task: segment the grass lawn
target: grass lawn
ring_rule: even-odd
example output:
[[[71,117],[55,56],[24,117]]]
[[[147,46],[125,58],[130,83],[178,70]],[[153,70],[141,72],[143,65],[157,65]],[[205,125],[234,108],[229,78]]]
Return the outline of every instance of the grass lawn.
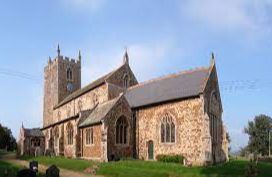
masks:
[[[0,150],[0,177],[15,177],[17,176],[17,172],[22,169],[24,168],[24,167],[10,163],[3,160],[3,158],[1,161],[1,157],[4,155],[10,154],[14,154],[14,152],[7,152],[4,150]],[[38,173],[37,177],[43,177],[46,175],[39,173]]]
[[[241,160],[234,160],[229,162],[225,164],[215,166],[205,167],[194,167],[190,168],[182,166],[178,164],[166,163],[156,162],[140,161],[136,160],[134,161],[124,161],[105,163],[101,164],[98,173],[103,175],[117,177],[165,177],[169,176],[192,177],[243,177],[245,173],[245,168],[249,161]],[[258,168],[259,172],[259,177],[272,177],[272,163],[259,163]]]
[[[95,164],[97,164],[96,162],[84,160],[74,159],[70,159],[63,157],[50,157],[40,156],[38,157],[22,157],[19,159],[30,161],[34,160],[39,162],[40,163],[48,166],[53,164],[60,168],[68,169],[70,170],[83,172],[86,168],[90,167]]]
[[[17,172],[20,168],[21,167],[5,162],[1,160],[0,161],[0,176],[3,177],[16,177],[17,173]],[[9,175],[6,175],[7,174]]]
[[[232,160],[225,164],[215,166],[205,167],[194,167],[190,168],[182,166],[178,164],[170,163],[155,162],[135,160],[126,160],[117,162],[101,163],[97,163],[90,161],[83,160],[69,159],[62,157],[43,157],[29,158],[24,157],[25,160],[37,160],[40,164],[50,165],[54,164],[61,168],[63,168],[81,172],[85,169],[96,163],[99,167],[98,174],[107,176],[118,177],[166,177],[170,176],[189,177],[244,177],[245,171],[248,161],[241,159],[236,160]],[[259,163],[258,166],[259,173],[259,177],[272,177],[272,163]]]

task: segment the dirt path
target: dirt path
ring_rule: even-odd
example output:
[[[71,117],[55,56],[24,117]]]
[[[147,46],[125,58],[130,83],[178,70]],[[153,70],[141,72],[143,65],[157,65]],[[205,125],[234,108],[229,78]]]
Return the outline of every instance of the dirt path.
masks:
[[[73,171],[60,168],[59,167],[60,171],[60,177],[101,177],[103,176],[94,175],[78,172]],[[0,157],[1,160],[6,161],[13,164],[17,164],[21,166],[28,167],[29,167],[29,163],[28,161],[20,160],[16,159],[16,158],[15,154],[7,154]],[[41,164],[39,164],[39,172],[40,172],[45,174],[46,170],[49,167]]]

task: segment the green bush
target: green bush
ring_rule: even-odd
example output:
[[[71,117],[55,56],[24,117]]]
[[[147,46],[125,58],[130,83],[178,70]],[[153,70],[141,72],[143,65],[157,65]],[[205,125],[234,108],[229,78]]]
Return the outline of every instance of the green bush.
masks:
[[[258,176],[258,171],[256,163],[254,161],[250,161],[248,165],[246,166],[245,177],[254,177]]]
[[[272,157],[265,156],[267,157],[259,157],[258,161],[259,160],[261,162],[267,162],[272,163]]]
[[[180,155],[157,155],[156,159],[161,162],[174,163],[178,163],[183,164],[184,157]]]

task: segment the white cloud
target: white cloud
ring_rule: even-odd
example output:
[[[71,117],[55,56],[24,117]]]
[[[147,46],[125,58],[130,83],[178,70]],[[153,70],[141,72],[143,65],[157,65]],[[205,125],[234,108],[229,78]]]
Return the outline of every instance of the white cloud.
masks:
[[[270,0],[263,1],[255,0],[226,0],[228,1],[222,0],[187,0],[185,3],[181,4],[182,13],[198,22],[208,24],[213,28],[228,29],[226,30],[233,29],[243,29],[249,31],[263,30],[270,24],[270,20],[269,9],[271,9],[272,1]]]
[[[158,73],[161,68],[164,67],[163,62],[168,62],[164,59],[166,59],[168,54],[173,50],[172,43],[166,42],[159,43],[143,44],[138,43],[128,46],[129,63],[134,73],[139,81],[143,81],[158,76]],[[105,74],[111,71],[121,65],[123,61],[124,47],[120,47],[116,46],[116,47],[109,49],[104,49],[102,53],[87,53],[83,59],[82,68],[82,84],[83,86],[87,84]],[[93,51],[92,49],[87,51]]]

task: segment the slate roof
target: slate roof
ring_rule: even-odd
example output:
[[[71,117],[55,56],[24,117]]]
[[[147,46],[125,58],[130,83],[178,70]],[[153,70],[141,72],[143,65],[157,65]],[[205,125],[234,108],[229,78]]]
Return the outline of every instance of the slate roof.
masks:
[[[24,128],[24,132],[25,136],[34,137],[44,137],[43,133],[42,132],[39,128],[28,129]]]
[[[86,86],[74,92],[69,95],[62,101],[57,105],[53,108],[55,109],[61,106],[78,97],[101,85],[105,83],[106,79],[110,76],[115,72],[119,70],[120,68],[124,66],[125,65],[121,65],[120,67],[108,73],[103,76],[92,82]]]
[[[83,127],[91,125],[98,123],[100,123],[102,120],[108,113],[113,107],[115,105],[122,95],[119,95],[121,96],[115,98],[111,100],[97,105],[92,111],[87,118],[79,123],[79,127]]]
[[[177,74],[169,75],[168,76],[141,83],[128,89],[125,95],[126,98],[132,108],[140,107],[150,105],[167,101],[196,96],[203,92],[204,87],[209,75],[209,68],[200,68],[195,70],[185,71]]]

